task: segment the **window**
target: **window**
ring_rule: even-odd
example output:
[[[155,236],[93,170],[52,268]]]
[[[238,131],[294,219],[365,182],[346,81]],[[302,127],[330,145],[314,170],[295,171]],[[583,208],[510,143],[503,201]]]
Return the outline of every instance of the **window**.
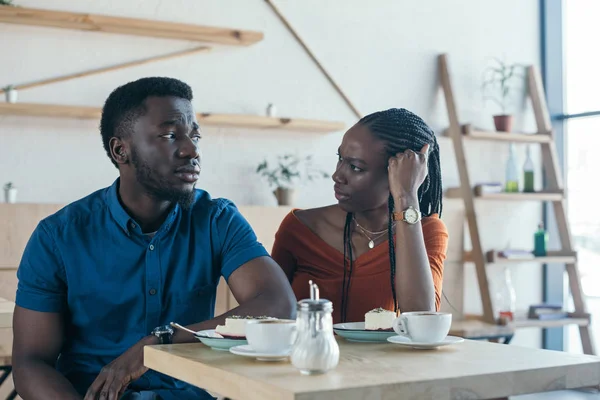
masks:
[[[589,311],[593,315],[600,315],[600,287],[597,283],[600,279],[600,209],[597,205],[600,195],[600,189],[597,184],[597,175],[600,170],[600,157],[597,152],[600,147],[600,75],[600,58],[593,49],[596,39],[600,34],[600,2],[593,0],[571,0],[562,2],[563,41],[562,60],[564,83],[564,107],[561,113],[552,117],[559,122],[564,133],[565,177],[568,202],[568,217],[575,250],[578,254],[578,263],[583,289]],[[576,327],[569,327],[564,342],[566,351],[581,352],[581,344]],[[592,318],[592,328],[596,349],[600,344],[600,321],[596,318]],[[548,42],[546,46],[547,50],[552,44]]]
[[[600,110],[600,57],[595,49],[595,43],[600,34],[600,2],[596,0],[569,0],[564,2],[564,52],[566,108],[566,114],[570,115]]]

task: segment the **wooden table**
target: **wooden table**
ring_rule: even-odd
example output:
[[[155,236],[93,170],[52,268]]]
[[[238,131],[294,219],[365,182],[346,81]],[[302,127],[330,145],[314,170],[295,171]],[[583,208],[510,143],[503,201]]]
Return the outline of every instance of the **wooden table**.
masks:
[[[467,340],[463,343],[434,350],[413,350],[390,344],[367,344],[351,343],[339,338],[340,352],[340,363],[336,369],[324,375],[303,376],[288,362],[262,362],[224,352],[214,351],[200,343],[144,347],[144,362],[147,367],[235,400],[316,400],[343,399],[347,400],[408,399],[479,399],[500,398],[514,395],[600,385],[600,357],[535,349],[485,342]]]

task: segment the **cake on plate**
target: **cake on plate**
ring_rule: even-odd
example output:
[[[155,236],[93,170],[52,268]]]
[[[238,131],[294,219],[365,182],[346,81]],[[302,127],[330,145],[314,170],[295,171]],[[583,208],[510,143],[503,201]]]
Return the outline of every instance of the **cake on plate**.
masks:
[[[365,330],[393,331],[393,323],[396,318],[396,313],[392,311],[387,310],[380,307],[370,311],[365,314]]]
[[[225,325],[217,325],[215,332],[226,338],[231,339],[238,339],[242,340],[246,338],[245,330],[245,326],[248,321],[262,319],[276,319],[271,317],[261,316],[257,317],[251,316],[234,316],[236,315],[227,317],[225,321]]]

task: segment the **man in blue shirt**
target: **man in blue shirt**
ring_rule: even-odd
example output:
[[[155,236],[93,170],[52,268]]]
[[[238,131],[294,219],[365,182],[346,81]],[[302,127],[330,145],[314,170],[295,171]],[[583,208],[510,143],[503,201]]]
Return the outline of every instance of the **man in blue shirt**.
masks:
[[[200,131],[192,105],[192,90],[185,83],[169,78],[144,78],[118,88],[110,94],[104,106],[100,128],[105,151],[119,171],[119,177],[112,185],[71,204],[40,222],[27,244],[19,269],[14,324],[13,364],[15,385],[20,395],[27,399],[99,399],[140,398],[172,400],[212,398],[206,392],[143,367],[143,346],[164,343],[194,342],[192,335],[168,328],[169,322],[176,321],[196,331],[211,328],[223,323],[226,315],[266,315],[285,318],[294,317],[294,294],[280,267],[270,258],[247,222],[229,200],[211,198],[205,191],[194,189],[200,173]],[[240,306],[214,319],[216,289],[220,276],[224,276]]]

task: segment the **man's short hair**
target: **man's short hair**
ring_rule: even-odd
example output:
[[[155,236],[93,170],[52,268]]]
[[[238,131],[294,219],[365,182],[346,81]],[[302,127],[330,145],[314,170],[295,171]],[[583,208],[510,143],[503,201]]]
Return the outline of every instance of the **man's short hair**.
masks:
[[[190,101],[194,98],[191,87],[182,81],[173,78],[163,77],[146,77],[126,84],[119,87],[112,92],[107,99],[103,107],[100,128],[104,148],[108,156],[116,167],[118,167],[110,152],[109,146],[110,138],[115,137],[124,138],[132,132],[133,125],[138,117],[144,114],[146,110],[144,102],[149,97],[156,96],[161,97],[172,96],[186,99]]]

